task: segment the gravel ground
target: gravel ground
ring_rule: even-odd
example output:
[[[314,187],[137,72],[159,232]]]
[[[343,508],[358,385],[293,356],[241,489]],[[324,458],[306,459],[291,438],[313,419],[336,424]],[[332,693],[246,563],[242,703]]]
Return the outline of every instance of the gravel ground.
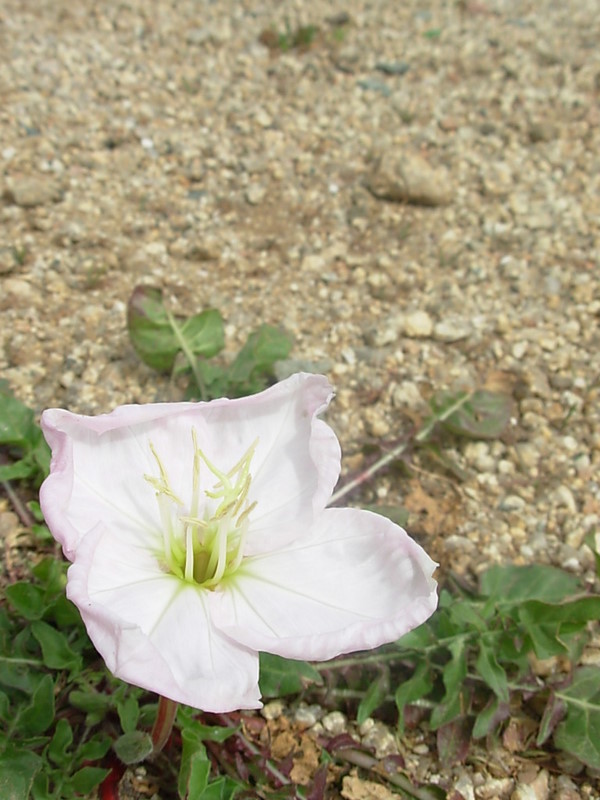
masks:
[[[401,505],[411,510],[411,529],[445,568],[471,577],[493,562],[553,563],[592,579],[593,553],[583,541],[600,519],[600,363],[600,164],[600,19],[596,0],[521,0],[329,2],[192,1],[0,0],[0,370],[19,397],[37,410],[57,404],[85,414],[106,411],[118,404],[169,398],[170,384],[138,362],[124,329],[127,298],[139,282],[162,286],[174,308],[188,314],[213,305],[224,314],[232,353],[261,321],[283,326],[295,336],[294,355],[328,374],[338,393],[328,418],[342,440],[347,471],[361,467],[365,443],[396,439],[423,417],[433,391],[486,386],[511,393],[514,405],[510,429],[498,442],[449,443],[444,453],[469,473],[461,484],[422,458],[412,476],[384,475],[359,500]],[[311,24],[310,43],[293,42],[293,33]],[[515,784],[496,788],[495,796],[508,797]]]

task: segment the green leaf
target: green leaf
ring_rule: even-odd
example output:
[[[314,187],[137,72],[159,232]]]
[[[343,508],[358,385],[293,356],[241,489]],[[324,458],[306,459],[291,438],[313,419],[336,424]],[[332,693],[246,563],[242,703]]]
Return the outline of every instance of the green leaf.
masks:
[[[199,737],[203,741],[211,741],[221,743],[225,741],[233,735],[239,729],[235,727],[213,726],[204,725],[196,721],[195,725],[195,729]]]
[[[21,714],[18,721],[18,727],[22,734],[26,736],[33,736],[44,733],[50,726],[54,719],[54,684],[51,675],[44,675],[39,682],[34,692],[30,703]]]
[[[10,746],[0,756],[0,797],[4,800],[29,800],[31,788],[35,776],[41,768],[43,763],[41,757],[31,751],[18,750]]]
[[[25,457],[13,463],[0,465],[0,481],[10,481],[23,480],[31,477],[36,474],[36,469],[29,457]]]
[[[134,730],[121,735],[114,743],[113,747],[117,756],[123,763],[128,765],[141,762],[151,754],[153,750],[153,745],[151,736],[147,732]]]
[[[43,659],[46,666],[55,669],[81,669],[81,657],[71,649],[65,634],[42,621],[34,621],[31,626],[33,634],[41,646]]]
[[[453,623],[460,629],[466,631],[473,629],[482,632],[488,630],[488,623],[479,613],[480,609],[479,605],[471,600],[463,600],[453,597],[451,604],[448,607],[448,613]]]
[[[65,719],[58,719],[53,736],[48,747],[48,756],[50,760],[58,766],[70,763],[72,757],[67,753],[73,741],[73,733],[69,722]]]
[[[580,591],[579,580],[574,576],[564,571],[554,567],[543,565],[519,566],[507,565],[503,566],[492,566],[481,575],[480,588],[481,594],[512,605],[517,605],[524,600],[535,600],[558,603]]]
[[[186,790],[186,795],[187,800],[197,800],[204,798],[208,785],[208,779],[210,772],[210,763],[206,761],[197,753],[191,756],[189,763],[189,771],[187,775]]]
[[[15,610],[28,621],[41,619],[46,607],[44,590],[40,587],[29,582],[22,581],[12,584],[6,588],[5,593],[8,600]]]
[[[192,357],[198,356],[211,357],[221,351],[224,345],[223,319],[217,310],[211,309],[184,320],[174,317],[163,304],[162,289],[146,286],[138,286],[134,290],[128,302],[127,315],[127,326],[132,345],[141,359],[149,366],[161,372],[169,372],[173,369],[177,355],[181,351]]]
[[[125,699],[118,702],[117,705],[117,709],[122,729],[125,733],[134,732],[137,726],[140,712],[137,700],[133,695],[128,695]]]
[[[468,696],[463,686],[467,673],[467,663],[464,639],[460,638],[452,640],[448,646],[452,657],[443,668],[442,677],[445,689],[445,694],[440,704],[435,707],[431,716],[430,725],[433,730],[452,721],[466,712],[468,705]]]
[[[536,600],[532,600],[522,603],[519,607],[519,616],[523,622],[530,624],[545,624],[558,625],[564,622],[584,626],[589,621],[600,619],[600,596],[586,596],[563,601],[562,603],[547,603]]]
[[[509,699],[508,681],[505,670],[500,666],[497,660],[495,650],[495,640],[491,637],[484,636],[479,639],[479,652],[475,664],[477,671],[501,702],[507,703]]]
[[[470,393],[464,392],[455,393],[443,392],[434,395],[429,402],[436,420],[447,430],[456,435],[476,439],[496,439],[501,435],[510,419],[511,411],[511,402],[508,396],[486,390],[478,390]]]
[[[45,619],[54,621],[58,628],[80,629],[83,634],[84,626],[78,609],[64,594],[60,594],[54,601],[47,604],[46,610],[44,615]]]
[[[555,604],[545,603],[533,600],[522,603],[517,609],[518,618],[531,639],[531,643],[538,658],[545,658],[566,653],[573,659],[577,658],[583,646],[587,622],[600,618],[600,596],[586,596]]]
[[[62,594],[66,585],[66,571],[64,562],[60,561],[50,556],[43,559],[32,568],[32,573],[44,586],[46,590],[48,599],[49,597]]]
[[[26,406],[13,396],[6,380],[0,380],[0,446],[16,449],[21,458],[14,463],[0,464],[0,480],[10,480],[30,478],[35,478],[38,483],[47,475],[49,469],[50,451],[48,446],[39,427],[35,424],[33,411]]]
[[[595,769],[600,769],[600,669],[591,666],[578,669],[574,672],[572,684],[564,689],[555,689],[555,696],[566,704],[566,718],[558,725],[554,734],[554,742],[555,746],[573,755],[586,765]]]
[[[74,791],[85,796],[89,796],[92,791],[106,778],[111,770],[96,767],[86,766],[76,772],[71,779],[71,784]]]
[[[29,694],[33,692],[37,684],[36,681],[39,677],[31,668],[34,664],[24,664],[20,659],[12,657],[0,657],[0,685],[12,689],[17,689]],[[43,667],[43,663],[39,660],[39,668]]]
[[[397,641],[396,646],[401,650],[412,649],[420,651],[427,647],[437,643],[437,639],[431,627],[428,623],[424,623],[403,636]]]
[[[12,445],[27,450],[31,444],[32,434],[35,427],[33,411],[14,397],[6,380],[0,379],[0,445]]]
[[[229,385],[227,368],[209,361],[200,359],[196,362],[196,370],[200,378],[206,394],[207,398],[221,397],[227,394]],[[185,394],[185,400],[197,399],[199,396],[199,387],[195,386],[195,382],[190,382]]]
[[[358,707],[356,716],[358,725],[361,725],[384,701],[389,690],[389,670],[382,668],[376,679],[372,681],[367,690]]]
[[[106,755],[112,746],[112,740],[106,735],[102,733],[98,733],[78,748],[77,753],[77,760],[78,764],[91,761],[98,761]]]
[[[284,659],[278,656],[260,652],[260,687],[262,696],[275,697],[298,693],[311,683],[322,684],[322,677],[318,670],[307,662]]]
[[[4,692],[0,691],[0,719],[7,721],[9,720],[10,708],[10,701],[8,695]]]
[[[238,791],[244,788],[242,784],[224,775],[208,784],[202,793],[196,797],[200,800],[231,800]],[[189,800],[195,800],[190,793]]]
[[[181,800],[196,800],[206,788],[210,771],[210,765],[205,748],[197,734],[192,728],[183,728],[181,732],[182,742],[182,750],[181,763],[178,781],[178,790]]]
[[[72,690],[69,695],[69,701],[74,707],[86,712],[86,725],[90,726],[96,724],[102,720],[107,713],[113,706],[114,701],[111,697],[102,693],[91,690],[82,691],[80,690]]]
[[[253,389],[253,383],[258,377],[271,376],[275,362],[288,356],[292,346],[292,339],[289,334],[267,324],[263,324],[255,331],[250,334],[245,344],[239,352],[228,371],[228,380],[237,394],[246,393]]]
[[[51,450],[45,439],[41,430],[36,427],[37,435],[35,439],[32,439],[32,447],[30,451],[32,459],[36,466],[39,474],[40,480],[42,480],[50,473]]]
[[[401,684],[396,691],[395,696],[395,701],[399,712],[398,725],[399,735],[404,734],[404,710],[406,706],[427,696],[431,691],[433,687],[433,681],[431,669],[428,663],[424,661],[420,661],[417,666],[415,671],[412,676]]]

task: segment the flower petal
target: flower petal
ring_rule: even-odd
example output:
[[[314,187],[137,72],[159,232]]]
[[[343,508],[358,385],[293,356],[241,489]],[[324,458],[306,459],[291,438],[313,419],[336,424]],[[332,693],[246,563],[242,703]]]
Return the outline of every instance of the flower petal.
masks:
[[[304,540],[297,540],[282,550],[247,560],[238,572],[217,596],[213,620],[225,633],[246,646],[286,657],[318,660],[331,658],[341,653],[373,648],[395,640],[428,618],[437,606],[436,584],[431,576],[436,565],[403,530],[384,517],[365,511],[350,509],[331,509],[323,512]]]
[[[256,653],[233,641],[213,626],[210,616],[211,593],[162,573],[151,553],[121,541],[100,526],[86,536],[78,547],[75,561],[68,571],[67,595],[79,608],[91,640],[113,674],[126,681],[169,698],[207,711],[225,712],[241,708],[257,708],[261,706],[258,685],[258,657]]]
[[[196,430],[198,443],[205,455],[222,471],[229,471],[258,439],[251,466],[252,482],[248,500],[258,502],[252,517],[247,547],[250,554],[289,542],[311,523],[313,514],[325,506],[340,473],[340,447],[334,432],[315,416],[328,404],[333,392],[324,376],[297,374],[257,395],[235,400],[221,399],[205,403],[182,403],[121,406],[108,415],[89,417],[54,408],[43,413],[42,427],[53,452],[52,471],[39,492],[42,509],[50,529],[71,561],[82,537],[100,521],[132,538],[154,537],[161,528],[154,491],[143,475],[157,475],[157,465],[150,447],[151,443],[165,467],[174,490],[185,504],[191,501],[193,472],[192,428]],[[202,489],[212,489],[216,478],[206,470],[200,474]]]
[[[296,374],[259,394],[236,401],[215,401],[207,406],[206,454],[220,466],[224,458],[226,469],[228,456],[234,464],[254,441],[258,440],[251,467],[252,480],[248,497],[250,502],[257,501],[257,506],[250,516],[250,528],[245,553],[251,555],[282,546],[301,534],[328,502],[339,476],[341,452],[338,440],[331,428],[316,417],[328,404],[332,396],[332,389],[328,381],[321,375]]]

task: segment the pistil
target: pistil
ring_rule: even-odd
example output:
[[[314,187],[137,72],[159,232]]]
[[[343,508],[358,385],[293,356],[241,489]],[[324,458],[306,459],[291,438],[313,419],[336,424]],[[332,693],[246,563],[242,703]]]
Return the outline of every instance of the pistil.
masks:
[[[213,589],[226,577],[234,573],[239,567],[243,559],[244,546],[250,515],[257,503],[247,500],[251,484],[250,466],[257,444],[256,440],[237,463],[227,472],[222,471],[208,458],[198,445],[196,429],[191,429],[194,452],[193,463],[192,492],[189,513],[185,513],[185,504],[171,486],[167,471],[151,442],[150,449],[158,465],[159,477],[148,475],[143,476],[155,489],[160,514],[163,544],[161,558],[167,571],[179,578],[207,589]],[[203,462],[217,480],[211,489],[200,490],[200,471]],[[215,509],[215,501],[220,501]]]

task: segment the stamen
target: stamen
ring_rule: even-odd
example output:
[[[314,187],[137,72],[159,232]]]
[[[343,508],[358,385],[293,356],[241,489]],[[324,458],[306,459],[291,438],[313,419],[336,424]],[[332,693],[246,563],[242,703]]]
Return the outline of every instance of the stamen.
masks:
[[[257,503],[248,501],[252,477],[250,471],[251,462],[258,443],[258,438],[233,467],[226,474],[212,463],[198,445],[196,428],[191,431],[194,451],[191,500],[188,513],[182,513],[186,506],[171,486],[167,471],[151,441],[149,445],[159,470],[159,476],[144,475],[145,480],[154,488],[159,509],[162,532],[162,559],[164,566],[170,573],[187,582],[212,590],[226,577],[233,574],[242,562],[250,515]],[[202,492],[208,503],[202,503],[200,484],[201,461],[218,480],[211,489],[206,489]]]
[[[193,529],[189,524],[186,528],[186,545],[185,568],[184,579],[189,582],[193,582],[194,578],[194,562],[193,539]]]

